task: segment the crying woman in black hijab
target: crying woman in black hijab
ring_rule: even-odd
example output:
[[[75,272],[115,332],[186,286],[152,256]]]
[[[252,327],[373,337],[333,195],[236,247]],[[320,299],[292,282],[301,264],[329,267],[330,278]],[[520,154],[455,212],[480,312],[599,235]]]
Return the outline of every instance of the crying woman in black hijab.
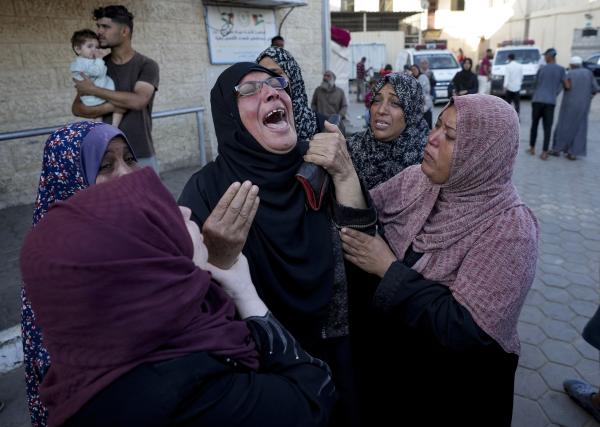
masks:
[[[316,210],[307,208],[304,190],[295,177],[307,148],[297,143],[292,103],[288,90],[288,80],[255,63],[238,63],[228,68],[220,75],[211,92],[211,108],[218,144],[218,156],[189,179],[178,202],[192,210],[192,218],[202,227],[212,264],[231,265],[241,250],[248,259],[252,278],[259,294],[276,316],[309,353],[326,361],[332,369],[334,381],[341,397],[341,407],[332,414],[350,425],[356,403],[352,401],[353,389],[353,375],[349,352],[346,273],[341,247],[327,208]],[[230,242],[229,249],[223,250],[223,243],[219,244],[218,252],[212,250],[209,235],[219,229],[218,222],[219,214],[212,213],[227,188],[237,182],[249,186],[250,182],[259,188],[260,205],[246,235]],[[334,125],[325,123],[328,132],[316,134],[311,141],[311,153],[343,157],[344,139]],[[343,186],[354,179],[358,181],[356,174],[340,176],[336,166],[329,171],[335,185]],[[241,204],[234,197],[230,205]]]

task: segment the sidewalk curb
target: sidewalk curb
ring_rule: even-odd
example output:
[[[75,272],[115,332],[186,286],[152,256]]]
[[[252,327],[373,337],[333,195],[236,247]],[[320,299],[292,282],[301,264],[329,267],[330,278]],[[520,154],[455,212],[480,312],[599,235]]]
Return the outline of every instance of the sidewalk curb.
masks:
[[[20,366],[23,361],[23,355],[21,335],[20,325],[16,325],[0,332],[0,374],[8,372]]]

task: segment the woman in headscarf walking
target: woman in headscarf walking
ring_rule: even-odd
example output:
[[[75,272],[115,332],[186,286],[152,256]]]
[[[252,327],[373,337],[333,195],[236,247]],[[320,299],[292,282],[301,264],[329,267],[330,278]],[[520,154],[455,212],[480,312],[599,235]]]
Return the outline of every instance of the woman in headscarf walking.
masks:
[[[479,85],[478,78],[472,70],[472,61],[470,58],[466,58],[462,63],[462,70],[457,73],[454,77],[451,82],[453,89],[452,95],[459,96],[469,94],[474,94],[478,93]]]
[[[424,117],[430,130],[432,127],[432,118],[433,100],[431,94],[432,90],[429,78],[426,74],[422,73],[419,65],[414,64],[410,68],[413,76],[417,79],[421,86],[423,91],[424,103],[423,109],[424,111]]]

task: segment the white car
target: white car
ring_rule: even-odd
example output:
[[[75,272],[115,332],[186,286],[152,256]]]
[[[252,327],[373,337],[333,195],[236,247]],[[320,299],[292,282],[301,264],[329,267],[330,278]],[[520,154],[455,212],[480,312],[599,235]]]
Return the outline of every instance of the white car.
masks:
[[[523,82],[520,94],[529,96],[533,95],[535,87],[536,78],[540,63],[541,55],[539,47],[529,44],[524,44],[518,45],[507,45],[497,48],[492,61],[491,93],[495,95],[504,95],[503,85],[505,72],[505,68],[508,62],[508,55],[513,52],[516,61],[523,65]]]
[[[435,92],[435,102],[448,100],[448,86],[457,72],[461,71],[461,67],[453,54],[450,50],[443,48],[443,45],[437,44],[429,47],[428,49],[427,45],[419,45],[415,48],[401,50],[397,56],[396,65],[396,70],[403,70],[404,66],[418,65],[422,59],[427,59],[429,63],[429,70],[432,71],[436,81]]]

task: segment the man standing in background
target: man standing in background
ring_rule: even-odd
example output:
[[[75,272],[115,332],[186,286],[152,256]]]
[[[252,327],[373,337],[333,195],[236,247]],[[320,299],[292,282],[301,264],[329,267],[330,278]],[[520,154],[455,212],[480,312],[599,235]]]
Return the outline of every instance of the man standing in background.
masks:
[[[271,39],[271,47],[275,47],[284,48],[284,39],[281,35],[277,35]]]
[[[356,66],[356,73],[357,95],[357,102],[361,102],[361,94],[363,94],[365,89],[365,83],[366,71],[365,69],[366,57],[362,57],[361,61],[358,62]]]
[[[344,91],[335,85],[335,75],[331,70],[325,71],[321,85],[315,89],[311,104],[311,109],[328,117],[339,114],[340,118],[339,127],[343,134],[345,130],[345,127],[343,121],[345,118],[348,106]]]
[[[518,116],[520,111],[520,94],[523,78],[523,72],[522,65],[515,60],[515,55],[509,52],[508,57],[509,62],[505,68],[505,73],[503,85],[505,92],[505,99],[509,104],[513,103]]]
[[[490,94],[490,86],[491,70],[492,66],[491,61],[493,57],[493,53],[491,49],[487,49],[486,54],[482,60],[479,68],[478,77],[478,93]]]
[[[586,155],[588,119],[592,97],[600,90],[592,71],[582,67],[583,61],[581,57],[575,56],[570,59],[570,69],[566,76],[568,89],[563,96],[557,125],[554,131],[553,148],[548,154],[558,156],[564,151],[568,160],[576,160],[577,156]]]
[[[419,65],[421,73],[427,76],[429,80],[430,85],[432,102],[435,102],[436,96],[436,90],[435,90],[437,82],[433,73],[429,68],[429,62],[426,58],[423,58],[419,61]]]
[[[84,80],[73,80],[78,93],[72,105],[73,114],[80,117],[93,118],[102,116],[105,123],[112,123],[112,113],[117,109],[125,109],[126,112],[119,126],[127,138],[134,151],[140,166],[151,166],[158,174],[158,164],[156,160],[152,136],[152,110],[154,97],[159,84],[159,67],[155,61],[135,51],[132,47],[133,15],[123,6],[112,5],[95,9],[93,15],[101,48],[111,48],[111,53],[103,58],[107,67],[107,74],[115,81],[116,91],[96,87],[91,80],[84,75]],[[92,95],[106,100],[106,103],[93,107],[82,104],[80,97],[85,95]]]
[[[557,53],[554,48],[549,48],[544,53],[546,64],[538,70],[536,80],[536,86],[532,101],[532,119],[530,133],[530,147],[527,152],[532,155],[535,155],[535,147],[537,135],[537,130],[540,119],[543,120],[544,135],[543,144],[543,150],[540,156],[541,160],[547,160],[549,144],[552,127],[557,96],[563,87],[568,90],[569,88],[566,78],[566,73],[564,68],[556,63],[556,57]]]

